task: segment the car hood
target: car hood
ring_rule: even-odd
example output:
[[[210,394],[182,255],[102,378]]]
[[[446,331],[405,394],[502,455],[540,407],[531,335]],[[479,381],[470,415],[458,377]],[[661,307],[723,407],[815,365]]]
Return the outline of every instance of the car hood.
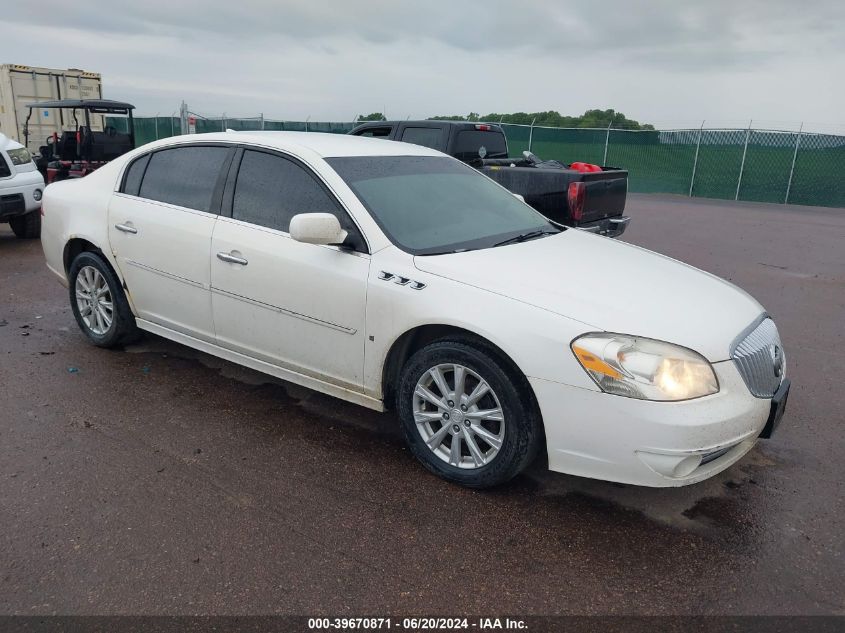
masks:
[[[570,229],[557,235],[506,246],[446,255],[414,257],[415,266],[420,270],[502,295],[584,323],[584,331],[601,330],[658,339],[687,347],[700,353],[713,363],[728,359],[734,339],[763,312],[762,306],[748,294],[727,281],[657,253],[615,240]]]

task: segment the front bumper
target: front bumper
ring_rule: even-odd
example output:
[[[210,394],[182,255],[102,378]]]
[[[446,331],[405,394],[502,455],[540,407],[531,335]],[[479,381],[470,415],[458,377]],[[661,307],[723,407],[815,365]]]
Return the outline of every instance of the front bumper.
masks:
[[[36,190],[44,191],[45,187],[43,178],[38,171],[18,173],[11,178],[0,180],[0,220],[4,221],[19,215],[38,210],[41,202],[35,199]]]
[[[752,397],[731,360],[713,364],[721,388],[717,394],[682,402],[657,402],[633,399],[529,377],[544,419],[550,469],[557,472],[643,486],[664,487],[688,485],[708,478],[729,467],[752,448],[766,423],[770,410],[770,400]]]
[[[625,231],[631,219],[629,216],[619,216],[621,217],[608,218],[578,226],[577,228],[584,231],[598,234],[613,238],[621,236]]]

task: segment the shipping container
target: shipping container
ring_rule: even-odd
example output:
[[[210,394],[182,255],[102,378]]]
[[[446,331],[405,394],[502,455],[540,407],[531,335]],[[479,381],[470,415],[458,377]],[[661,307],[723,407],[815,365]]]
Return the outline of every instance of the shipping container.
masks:
[[[24,144],[23,128],[29,113],[26,104],[43,101],[66,99],[102,99],[101,74],[77,69],[54,69],[3,63],[0,67],[0,132]],[[45,144],[46,138],[56,132],[76,130],[78,125],[84,124],[81,112],[76,115],[80,118],[76,124],[71,111],[55,109],[33,109],[29,124],[29,139],[27,145],[31,152],[37,153],[40,146]],[[91,126],[93,131],[103,131],[103,116],[91,115]]]

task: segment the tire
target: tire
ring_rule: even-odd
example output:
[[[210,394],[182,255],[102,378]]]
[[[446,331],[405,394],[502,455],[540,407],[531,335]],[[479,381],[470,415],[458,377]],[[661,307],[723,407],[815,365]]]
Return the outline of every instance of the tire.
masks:
[[[120,282],[108,263],[98,253],[82,252],[72,262],[69,271],[69,295],[72,311],[79,327],[92,343],[98,346],[108,348],[131,342],[139,335],[139,331]],[[95,293],[98,307],[93,309]],[[88,291],[93,287],[97,293]],[[106,291],[102,292],[104,286]]]
[[[536,456],[542,433],[540,417],[531,397],[527,380],[500,360],[489,350],[474,342],[449,340],[432,343],[416,352],[407,362],[401,371],[396,406],[405,438],[412,453],[431,472],[451,482],[473,488],[484,488],[499,485],[511,479],[527,467]],[[462,394],[456,395],[457,366],[461,366],[465,387]],[[490,390],[474,403],[471,398],[482,391],[481,380]],[[422,385],[439,404],[419,394]],[[482,412],[491,413],[497,410],[501,413],[486,418]],[[458,438],[457,457],[455,451],[455,438]],[[441,382],[434,377],[439,371]]]
[[[40,211],[35,211],[18,216],[10,218],[9,221],[10,226],[17,238],[26,239],[31,239],[40,237],[41,227],[41,218]]]

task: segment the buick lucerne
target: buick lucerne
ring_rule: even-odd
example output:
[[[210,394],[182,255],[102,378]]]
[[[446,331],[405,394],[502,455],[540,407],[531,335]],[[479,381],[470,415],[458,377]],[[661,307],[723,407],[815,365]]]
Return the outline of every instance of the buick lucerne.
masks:
[[[778,328],[757,301],[728,282],[674,260],[634,246],[553,223],[495,182],[458,160],[421,146],[371,138],[313,133],[231,132],[170,138],[140,147],[83,178],[48,185],[43,198],[42,243],[49,269],[69,288],[70,304],[78,325],[91,342],[102,347],[120,346],[144,330],[225,359],[372,409],[394,411],[412,453],[431,471],[452,482],[475,487],[493,486],[517,475],[543,450],[552,471],[646,486],[680,486],[708,478],[739,460],[762,437],[769,437],[782,416],[789,389]]]

